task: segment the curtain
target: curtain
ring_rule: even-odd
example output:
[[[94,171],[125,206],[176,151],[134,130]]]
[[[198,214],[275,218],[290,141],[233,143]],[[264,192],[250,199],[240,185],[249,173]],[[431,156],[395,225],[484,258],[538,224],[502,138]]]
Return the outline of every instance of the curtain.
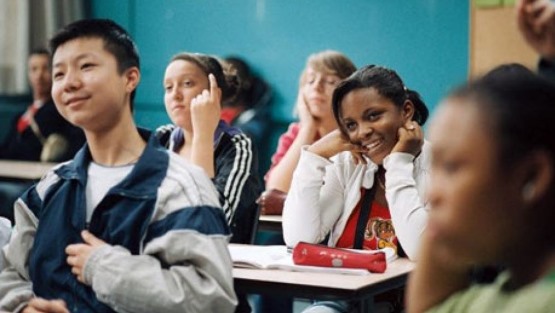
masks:
[[[27,56],[31,50],[41,47],[46,47],[49,38],[61,27],[71,22],[84,18],[85,12],[84,0],[1,0],[0,5],[0,94],[10,95],[15,94],[24,94],[29,92],[26,71]]]

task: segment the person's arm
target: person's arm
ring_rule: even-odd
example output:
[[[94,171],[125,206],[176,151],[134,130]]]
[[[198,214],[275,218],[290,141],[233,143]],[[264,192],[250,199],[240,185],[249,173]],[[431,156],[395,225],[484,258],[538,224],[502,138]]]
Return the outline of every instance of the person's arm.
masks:
[[[284,240],[288,246],[294,246],[300,241],[315,243],[321,242],[329,232],[342,213],[344,204],[344,179],[350,179],[337,176],[343,171],[338,169],[344,165],[339,162],[332,163],[329,158],[343,151],[350,151],[356,148],[341,135],[338,129],[325,136],[309,147],[303,147],[299,163],[294,173],[290,190],[285,201],[283,212],[283,223],[282,221]]]
[[[296,106],[298,110],[300,121],[300,128],[297,135],[286,151],[283,157],[274,164],[273,163],[271,171],[267,174],[266,189],[276,189],[287,193],[290,189],[293,173],[298,163],[301,152],[301,147],[305,145],[309,145],[313,143],[317,134],[317,130],[318,124],[316,120],[310,113],[306,104],[302,98],[301,90],[299,93]],[[277,150],[284,149],[281,138]]]
[[[213,143],[215,130],[220,120],[220,107],[221,91],[217,84],[215,77],[211,73],[209,76],[210,90],[205,90],[191,101],[191,116],[193,131],[193,136],[191,154],[191,162],[199,166],[204,169],[207,175],[211,178],[215,177],[214,160],[214,150]]]
[[[395,232],[404,251],[411,260],[415,260],[420,243],[422,234],[426,227],[428,218],[428,211],[426,207],[426,203],[420,198],[416,180],[414,176],[414,155],[407,153],[398,153],[391,153],[384,161],[384,167],[386,170],[385,178],[386,196]],[[421,171],[417,175],[430,175],[425,171]],[[421,178],[419,182],[426,182],[427,178]]]
[[[195,164],[204,169],[209,178],[213,178],[215,174],[214,163],[213,135],[211,135],[204,133],[198,134],[200,135],[195,135],[193,140],[191,154],[191,163]]]
[[[30,300],[28,304],[20,313],[69,313],[66,303],[62,300],[49,300],[37,297]]]
[[[83,242],[66,246],[67,262],[72,272],[81,283],[91,286],[98,299],[119,312],[232,312],[237,302],[233,287],[232,264],[227,247],[229,231],[224,217],[220,208],[208,205],[198,205],[170,211],[157,220],[152,222],[143,241],[144,247],[140,255],[134,255],[124,247],[110,245],[86,231],[82,232]],[[173,205],[180,199],[184,199],[183,193],[188,193],[177,187],[172,197],[160,201]]]
[[[293,247],[300,241],[312,243],[318,243],[322,241],[332,228],[335,221],[339,218],[343,208],[343,188],[334,171],[328,171],[327,168],[334,165],[328,160],[303,148],[298,165],[293,175],[291,187],[284,203],[282,223],[284,241],[288,246]]]
[[[11,236],[11,222],[7,219],[0,217],[0,271],[4,268],[5,264],[4,248],[7,244]]]
[[[10,243],[5,247],[7,266],[4,270],[0,272],[0,311],[5,310],[12,312],[19,312],[68,313],[65,302],[59,299],[51,299],[47,300],[36,297],[32,289],[32,284],[28,270],[28,265],[29,254],[34,243],[35,236],[39,221],[37,217],[33,212],[39,212],[42,200],[48,187],[56,177],[52,169],[39,183],[27,191],[18,199],[14,205],[15,221],[15,227],[11,236]]]
[[[213,180],[219,195],[219,199],[227,219],[228,223],[232,222],[236,212],[239,207],[252,207],[262,190],[257,174],[257,156],[253,148],[251,139],[244,134],[240,133],[232,136],[230,141],[218,146],[216,150],[216,163],[217,169]]]
[[[407,288],[406,307],[408,313],[418,313],[425,312],[444,301],[455,293],[467,287],[469,283],[468,267],[461,265],[444,251],[440,245],[435,244],[431,236],[425,232],[416,268],[409,277]]]
[[[555,62],[555,3],[549,0],[519,0],[516,6],[517,18],[517,23],[522,35],[529,45],[541,55],[541,57],[551,62]]]
[[[420,196],[419,189],[425,189],[429,175],[426,164],[422,164],[424,168],[419,168],[416,175],[421,177],[415,177],[415,156],[421,154],[422,163],[429,162],[429,150],[423,149],[424,137],[421,127],[416,122],[410,121],[398,130],[398,141],[390,154],[384,159],[383,164],[385,171],[385,193],[395,232],[404,251],[411,260],[415,260],[420,243],[422,234],[427,224],[428,211],[423,200]],[[417,182],[425,185],[417,187]]]
[[[273,174],[274,168],[279,164],[286,154],[296,138],[298,134],[300,127],[299,123],[290,123],[285,133],[281,134],[278,140],[277,148],[276,149],[271,157],[271,162],[270,166],[268,170],[264,176],[265,188],[269,190],[268,181]]]
[[[0,310],[5,310],[11,312],[20,312],[34,296],[26,262],[29,257],[29,253],[33,244],[37,226],[38,226],[38,220],[29,207],[19,198],[15,204],[15,216],[16,224],[9,243],[5,250],[6,254],[6,267],[0,274]],[[35,188],[29,192],[36,193]]]
[[[288,192],[290,188],[293,175],[293,173],[299,161],[302,146],[313,143],[316,134],[315,129],[301,124],[299,132],[297,136],[279,163],[274,166],[271,173],[268,177],[266,184],[266,189],[276,189],[284,192]]]
[[[104,244],[92,252],[83,267],[83,282],[91,286],[99,300],[114,308],[127,312],[233,312],[236,304],[236,298],[233,286],[231,261],[227,247],[227,235],[209,235],[190,230],[171,231],[147,243],[142,255],[133,255],[123,247]]]

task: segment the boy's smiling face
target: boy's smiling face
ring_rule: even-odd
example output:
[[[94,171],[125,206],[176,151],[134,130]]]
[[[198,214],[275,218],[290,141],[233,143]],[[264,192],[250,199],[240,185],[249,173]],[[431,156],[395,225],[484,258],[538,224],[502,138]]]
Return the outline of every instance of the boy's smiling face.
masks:
[[[130,105],[130,95],[138,83],[139,79],[139,73],[136,67],[129,68],[122,73],[118,73],[118,65],[115,57],[104,48],[104,41],[100,38],[79,38],[71,40],[59,46],[53,56],[53,77],[52,96],[58,110],[63,117],[73,124],[87,131],[102,131],[109,130],[120,121],[126,112],[131,118]]]

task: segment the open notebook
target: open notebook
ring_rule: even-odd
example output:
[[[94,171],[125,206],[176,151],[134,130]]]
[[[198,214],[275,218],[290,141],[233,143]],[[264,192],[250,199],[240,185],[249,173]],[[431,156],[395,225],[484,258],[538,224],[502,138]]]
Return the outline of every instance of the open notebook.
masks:
[[[279,269],[283,270],[309,272],[332,273],[354,275],[365,275],[372,274],[368,270],[364,269],[313,266],[297,265],[293,263],[292,254],[288,251],[286,246],[282,245],[259,246],[257,245],[236,245],[232,244],[228,246],[233,262],[233,266],[239,268]],[[380,251],[385,253],[386,259],[388,263],[398,258],[393,248],[386,248],[379,250],[348,250],[359,253],[375,253]]]

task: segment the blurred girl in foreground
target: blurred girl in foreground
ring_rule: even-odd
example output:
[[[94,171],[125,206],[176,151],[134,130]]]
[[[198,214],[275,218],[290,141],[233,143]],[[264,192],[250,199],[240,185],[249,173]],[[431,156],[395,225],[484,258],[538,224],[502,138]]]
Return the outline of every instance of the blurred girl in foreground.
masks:
[[[431,128],[431,139],[434,144],[431,182],[429,189],[430,215],[428,228],[424,235],[419,260],[409,282],[407,302],[408,312],[553,312],[555,305],[555,233],[552,228],[555,217],[555,118],[555,87],[524,68],[513,68],[509,70],[499,69],[483,78],[460,89],[447,98],[438,110]],[[470,285],[468,272],[473,265],[504,264],[506,269],[492,285]]]

